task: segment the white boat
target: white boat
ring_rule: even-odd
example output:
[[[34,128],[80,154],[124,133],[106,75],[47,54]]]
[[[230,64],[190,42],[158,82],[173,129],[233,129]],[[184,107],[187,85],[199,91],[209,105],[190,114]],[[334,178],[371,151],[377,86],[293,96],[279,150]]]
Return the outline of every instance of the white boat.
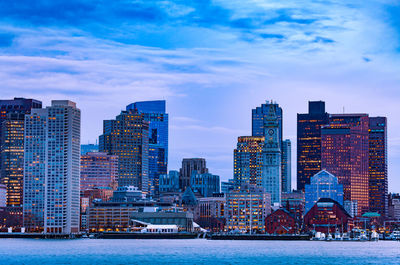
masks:
[[[329,233],[326,239],[326,241],[332,241],[333,239],[332,235]]]
[[[374,230],[371,234],[370,239],[372,241],[378,241],[379,239],[379,234],[375,231]]]

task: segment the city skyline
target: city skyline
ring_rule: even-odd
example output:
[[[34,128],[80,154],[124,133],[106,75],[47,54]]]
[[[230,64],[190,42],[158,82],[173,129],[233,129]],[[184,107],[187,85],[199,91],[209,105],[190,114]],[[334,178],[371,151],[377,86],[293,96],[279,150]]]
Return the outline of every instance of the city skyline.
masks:
[[[251,136],[251,110],[268,100],[276,100],[284,110],[284,138],[292,141],[292,153],[296,155],[296,113],[307,113],[308,100],[324,100],[328,113],[367,113],[371,116],[384,116],[388,118],[389,191],[395,192],[400,189],[400,123],[395,115],[398,110],[399,94],[399,24],[397,16],[400,6],[388,2],[374,1],[360,4],[357,0],[345,3],[303,3],[272,1],[253,1],[249,4],[236,1],[207,1],[201,5],[193,1],[147,1],[126,7],[124,2],[116,1],[97,8],[85,1],[75,1],[64,7],[68,12],[60,14],[60,3],[49,1],[44,9],[28,1],[0,9],[0,66],[2,70],[2,98],[24,97],[40,100],[47,106],[52,99],[69,99],[77,103],[82,111],[82,143],[94,143],[102,131],[102,120],[115,118],[126,105],[136,101],[165,99],[170,117],[169,170],[179,169],[182,158],[205,157],[210,171],[226,180],[233,177],[233,152],[238,136]],[[292,155],[292,184],[296,188],[296,157]]]

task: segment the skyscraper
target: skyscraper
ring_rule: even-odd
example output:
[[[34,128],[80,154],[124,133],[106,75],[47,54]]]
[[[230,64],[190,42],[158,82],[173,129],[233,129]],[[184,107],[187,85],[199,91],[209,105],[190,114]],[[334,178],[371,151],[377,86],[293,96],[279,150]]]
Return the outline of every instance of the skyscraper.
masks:
[[[95,188],[108,187],[116,189],[116,182],[118,178],[118,156],[114,155],[109,155],[105,153],[97,152],[89,152],[86,154],[81,156],[81,169],[80,190],[82,191]]]
[[[144,119],[149,122],[149,152],[148,150],[149,163],[149,188],[152,194],[158,194],[158,181],[160,175],[167,174],[168,154],[168,115],[166,112],[166,100],[158,100],[156,101],[150,101],[136,102],[131,104],[126,107],[127,111],[136,109],[140,113],[144,114]]]
[[[30,113],[32,108],[42,108],[42,102],[33,99],[15,98],[12,100],[0,100],[0,182],[6,186],[6,190],[7,206],[22,206],[23,198],[23,170],[24,148],[24,116]]]
[[[370,117],[369,122],[369,207],[371,212],[377,212],[384,216],[388,216],[388,165],[387,142],[387,121],[386,117]]]
[[[367,114],[336,114],[330,116],[329,125],[322,126],[321,133],[321,140],[322,168],[327,170],[338,178],[339,182],[344,188],[344,200],[357,201],[359,215],[369,210],[369,172],[368,168],[369,164],[368,160],[369,154],[369,118]]]
[[[297,114],[297,190],[304,190],[305,184],[310,184],[310,178],[321,170],[321,126],[325,125],[329,123],[329,114],[325,112],[325,102],[321,101],[309,101],[309,110],[307,114]]]
[[[235,186],[237,187],[244,184],[250,184],[260,186],[262,186],[262,152],[265,140],[265,137],[261,136],[243,136],[238,138],[237,147],[234,151],[234,178]]]
[[[79,232],[80,196],[79,192],[80,166],[80,111],[74,102],[63,100],[53,100],[51,106],[44,109],[32,109],[31,115],[25,115],[25,145],[24,168],[24,203],[23,208],[24,225],[30,231],[44,231],[48,233],[57,233],[66,234]]]
[[[182,167],[180,170],[180,187],[182,191],[186,190],[187,187],[190,187],[191,181],[191,176],[194,170],[198,174],[208,173],[208,169],[206,166],[206,160],[203,158],[184,158],[182,161]]]
[[[266,131],[265,134],[265,142],[263,147],[262,156],[263,161],[262,166],[262,187],[264,187],[265,191],[271,194],[271,203],[276,203],[280,204],[281,200],[281,191],[282,187],[281,176],[281,154],[279,132],[279,119],[276,113],[276,105],[271,105],[268,113],[265,119],[265,123],[264,127]]]
[[[291,164],[292,166],[291,157],[291,142],[288,138],[282,142],[282,192],[291,192],[292,188],[291,187]]]
[[[101,152],[105,152],[111,155],[118,155],[118,186],[135,186],[142,190],[144,193],[148,194],[149,189],[148,178],[148,167],[149,161],[148,156],[149,134],[149,124],[145,119],[143,113],[140,113],[135,109],[127,111],[122,111],[120,115],[117,116],[115,120],[105,120],[103,124],[103,133],[99,138],[99,148]]]

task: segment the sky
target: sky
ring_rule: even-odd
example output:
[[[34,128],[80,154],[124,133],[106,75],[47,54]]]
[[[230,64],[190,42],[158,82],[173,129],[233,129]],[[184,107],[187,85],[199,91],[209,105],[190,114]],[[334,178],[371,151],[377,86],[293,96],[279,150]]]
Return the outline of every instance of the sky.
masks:
[[[48,106],[53,98],[74,100],[82,111],[82,143],[94,142],[102,132],[102,120],[115,118],[128,104],[136,101],[165,99],[170,117],[169,170],[179,169],[183,157],[205,157],[210,171],[225,180],[233,177],[233,153],[238,136],[251,135],[251,109],[271,99],[279,103],[284,112],[284,137],[292,141],[293,183],[295,188],[296,164],[296,113],[306,113],[309,100],[324,100],[328,113],[368,113],[372,116],[388,116],[389,191],[400,192],[400,38],[400,5],[398,1],[384,0],[357,1],[321,0],[174,0],[115,0],[111,1],[55,0],[0,0],[0,84],[1,98],[25,97],[38,99]]]

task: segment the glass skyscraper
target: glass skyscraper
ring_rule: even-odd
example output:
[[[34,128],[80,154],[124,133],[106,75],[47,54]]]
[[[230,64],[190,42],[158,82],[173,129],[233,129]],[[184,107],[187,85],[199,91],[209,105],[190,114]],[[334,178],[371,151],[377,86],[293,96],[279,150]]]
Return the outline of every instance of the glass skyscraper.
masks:
[[[6,189],[6,206],[22,206],[23,198],[23,172],[24,150],[24,118],[26,114],[30,114],[32,108],[42,108],[42,102],[33,99],[17,98],[10,100],[0,100],[0,177],[1,183],[5,185]]]
[[[369,122],[369,207],[371,212],[377,212],[384,216],[388,216],[388,165],[387,142],[387,121],[386,117],[370,117]]]
[[[142,190],[144,193],[148,194],[149,190],[148,177],[149,157],[149,123],[145,118],[143,113],[139,113],[135,108],[127,111],[123,111],[113,120],[105,120],[103,123],[103,133],[99,138],[99,146],[100,152],[105,152],[111,155],[118,155],[118,186],[135,186]]]
[[[140,113],[144,114],[144,119],[149,122],[149,149],[148,154],[149,162],[148,160],[149,170],[149,189],[152,195],[158,195],[158,184],[159,176],[162,175],[167,174],[168,156],[168,115],[166,112],[166,100],[157,100],[155,101],[145,101],[132,103],[126,107],[127,111],[136,109]]]
[[[344,200],[357,201],[358,207],[358,216],[369,210],[369,126],[369,118],[367,114],[335,114],[330,116],[330,120],[329,125],[322,126],[321,133],[321,167],[336,176],[344,188]]]
[[[325,102],[321,101],[309,101],[309,111],[305,114],[297,114],[297,190],[304,190],[305,185],[310,183],[310,178],[321,170],[321,126],[325,125],[329,123],[329,114],[325,112]]]
[[[291,187],[291,164],[292,166],[291,157],[291,142],[288,138],[282,142],[282,192],[291,192],[292,188]]]

